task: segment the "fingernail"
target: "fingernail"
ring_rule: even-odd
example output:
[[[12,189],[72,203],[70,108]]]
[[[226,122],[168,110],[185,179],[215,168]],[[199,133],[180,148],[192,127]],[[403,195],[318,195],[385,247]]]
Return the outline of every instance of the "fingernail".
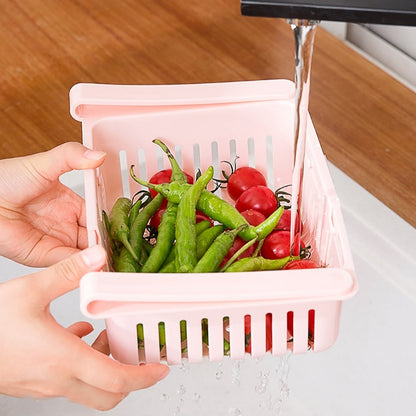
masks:
[[[81,255],[84,262],[86,266],[91,267],[100,267],[104,264],[105,260],[105,253],[104,249],[100,246],[96,245],[91,247],[84,250]]]
[[[106,154],[105,152],[101,151],[88,149],[84,152],[84,156],[86,159],[93,160],[99,160],[103,158]]]

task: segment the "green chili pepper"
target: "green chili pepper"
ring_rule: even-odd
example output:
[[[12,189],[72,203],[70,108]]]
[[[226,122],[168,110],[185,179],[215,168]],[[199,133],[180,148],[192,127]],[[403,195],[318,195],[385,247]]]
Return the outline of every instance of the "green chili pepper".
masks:
[[[159,194],[143,208],[137,216],[130,229],[130,242],[133,249],[137,256],[141,254],[143,242],[143,235],[149,220],[152,216],[157,210],[161,204],[163,200],[163,195]]]
[[[175,266],[170,264],[170,263],[175,261],[176,251],[176,247],[177,246],[173,245],[162,267],[159,271],[164,272],[175,272],[176,270]],[[197,238],[197,250],[199,246],[199,235],[203,233],[205,230],[210,228],[211,224],[212,223],[208,220],[203,220],[199,222],[195,226]],[[168,267],[167,270],[162,270],[166,267]],[[198,252],[197,255],[198,257]]]
[[[128,224],[129,228],[131,227],[140,211],[141,206],[142,204],[142,202],[139,198],[131,207],[128,219]]]
[[[154,247],[150,242],[143,238],[142,245],[142,247],[146,252],[149,255],[151,251],[152,251]]]
[[[120,251],[117,255],[113,256],[113,265],[116,272],[123,272],[136,273],[140,271],[140,267],[126,247],[122,247]]]
[[[225,231],[226,227],[220,223],[209,228],[201,233],[197,238],[197,260],[201,259],[202,257],[209,248],[213,242],[219,235]]]
[[[264,221],[257,226],[255,228],[258,239],[261,240],[268,236],[274,229],[279,221],[284,211],[284,207],[280,206]]]
[[[187,177],[186,175],[181,168],[173,155],[169,149],[163,142],[158,139],[154,139],[152,142],[156,144],[164,151],[168,158],[171,166],[172,172],[171,181],[169,182],[177,181],[185,183],[187,183]]]
[[[259,256],[257,257],[251,257],[243,258],[235,262],[228,267],[224,272],[241,272],[254,271],[277,270],[283,268],[288,262],[299,258],[299,256],[288,256],[282,259],[266,259],[263,257]]]
[[[109,216],[110,232],[111,240],[120,242],[124,245],[136,262],[140,262],[138,256],[132,247],[129,240],[130,233],[128,225],[128,216],[131,206],[131,200],[128,198],[122,197],[117,199],[112,208]]]
[[[206,230],[210,228],[211,228],[211,222],[208,220],[203,220],[196,223],[196,232],[197,236],[199,235]]]
[[[116,245],[114,241],[111,237],[110,232],[110,222],[107,214],[106,211],[103,210],[102,212],[102,216],[105,227],[108,237],[111,249],[114,252],[116,249]]]
[[[177,269],[176,268],[176,264],[175,259],[174,259],[169,262],[163,265],[163,266],[160,270],[159,268],[159,273],[176,273]]]
[[[197,202],[202,192],[213,177],[214,170],[211,165],[196,181],[188,190],[178,204],[177,218],[175,227],[176,247],[176,254],[175,261],[178,272],[185,273],[192,271],[196,263],[196,208]],[[172,181],[172,184],[177,183]]]
[[[261,239],[271,233],[279,221],[284,210],[281,206],[267,218],[267,219],[257,226],[250,226],[247,221],[234,206],[207,190],[203,190],[197,203],[196,208],[204,213],[214,220],[225,225],[229,228],[236,228],[244,224],[248,226],[239,233],[240,237],[247,241],[257,237]],[[172,182],[168,184],[151,184],[137,177],[134,173],[134,166],[131,166],[130,172],[133,179],[141,184],[157,191],[170,201],[178,203],[183,197],[185,193],[192,185],[185,183]]]
[[[197,227],[205,221],[202,221],[196,225],[197,231],[197,246],[196,257],[198,261],[203,255],[215,239],[219,235],[225,230],[225,226],[220,224],[204,229],[201,227]],[[175,245],[171,251],[171,259],[165,263],[163,267],[158,271],[161,273],[175,273],[178,271],[176,270],[175,257],[176,252]],[[198,229],[202,229],[203,232],[198,232]],[[209,226],[210,222],[207,220],[205,220]]]
[[[219,266],[233,244],[236,237],[243,227],[248,227],[244,224],[239,227],[235,229],[225,231],[218,236],[213,242],[205,253],[197,263],[192,272],[197,273],[202,273],[213,272],[217,271]]]
[[[238,250],[233,254],[225,264],[219,271],[222,272],[226,270],[229,266],[237,260],[239,256],[240,256],[250,247],[257,242],[257,238],[256,238],[247,242]],[[254,253],[252,257],[255,257]]]
[[[158,234],[156,243],[148,258],[142,267],[141,272],[146,273],[152,273],[157,272],[166,260],[175,238],[175,224],[177,216],[178,205],[169,201],[166,210],[163,212],[160,224],[158,228]]]
[[[107,214],[106,211],[103,210],[102,213],[103,220],[107,233],[110,234],[110,222]]]

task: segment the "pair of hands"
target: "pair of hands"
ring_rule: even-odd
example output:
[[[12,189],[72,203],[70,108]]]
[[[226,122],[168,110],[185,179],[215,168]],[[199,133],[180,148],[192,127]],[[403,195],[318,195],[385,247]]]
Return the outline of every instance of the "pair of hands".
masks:
[[[46,152],[19,158],[0,160],[0,255],[29,266],[46,268],[36,273],[16,278],[0,284],[0,393],[13,396],[42,398],[63,396],[72,401],[97,409],[106,410],[115,406],[132,391],[148,387],[165,377],[169,371],[168,367],[158,364],[135,366],[121,364],[110,358],[106,333],[102,332],[90,347],[81,339],[94,329],[88,322],[77,322],[66,329],[57,323],[50,312],[49,305],[56,298],[78,287],[80,278],[87,272],[100,270],[106,262],[106,252],[99,246],[88,248],[85,218],[85,207],[83,199],[59,181],[60,175],[71,170],[95,168],[102,164],[105,158],[105,153],[89,150],[78,143],[67,143]]]

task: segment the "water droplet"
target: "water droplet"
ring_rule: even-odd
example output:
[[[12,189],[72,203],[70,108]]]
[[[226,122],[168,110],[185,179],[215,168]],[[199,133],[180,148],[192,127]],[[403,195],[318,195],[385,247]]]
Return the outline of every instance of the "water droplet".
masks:
[[[228,413],[229,416],[241,416],[242,414],[241,410],[237,408],[229,408]]]
[[[163,392],[160,397],[162,401],[166,401],[170,399],[169,398],[168,394],[164,393]]]
[[[237,361],[233,363],[232,370],[232,377],[231,381],[233,385],[240,386],[240,379],[241,365],[240,361]]]
[[[185,372],[189,372],[190,368],[190,364],[188,360],[182,360],[182,361],[178,367],[179,370]]]
[[[177,394],[182,396],[185,395],[186,391],[186,387],[185,386],[181,384],[181,385],[178,386],[177,390]]]
[[[287,384],[285,383],[284,382],[281,389],[281,393],[282,397],[286,398],[289,397],[290,390]]]
[[[196,402],[200,401],[201,397],[202,396],[198,393],[196,391],[193,395],[193,400]]]
[[[266,392],[267,388],[267,383],[263,382],[261,382],[261,383],[255,386],[255,390],[258,394],[262,394]]]
[[[223,372],[221,371],[217,371],[216,374],[216,379],[219,380],[223,377]]]

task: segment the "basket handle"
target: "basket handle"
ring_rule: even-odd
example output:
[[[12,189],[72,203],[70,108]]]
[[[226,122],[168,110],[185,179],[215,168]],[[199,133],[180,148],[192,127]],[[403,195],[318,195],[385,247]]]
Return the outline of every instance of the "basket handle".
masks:
[[[195,106],[202,105],[225,104],[250,101],[289,100],[293,99],[295,91],[293,81],[279,79],[277,80],[262,80],[246,82],[234,82],[191,84],[165,85],[119,85],[84,83],[77,84],[72,87],[69,94],[70,100],[70,112],[73,118],[79,121],[95,120],[106,117],[132,113],[133,108],[135,113],[153,111],[162,107]]]
[[[183,308],[188,307],[206,307],[220,303],[247,302],[262,302],[278,301],[282,303],[299,301],[303,302],[307,301],[342,300],[353,296],[357,290],[353,274],[343,269],[332,269],[316,269],[316,276],[311,278],[312,270],[272,271],[222,274],[224,273],[188,274],[134,274],[126,273],[122,275],[105,272],[97,272],[89,273],[82,278],[80,286],[81,310],[87,316],[94,318],[105,318],[163,307]]]

